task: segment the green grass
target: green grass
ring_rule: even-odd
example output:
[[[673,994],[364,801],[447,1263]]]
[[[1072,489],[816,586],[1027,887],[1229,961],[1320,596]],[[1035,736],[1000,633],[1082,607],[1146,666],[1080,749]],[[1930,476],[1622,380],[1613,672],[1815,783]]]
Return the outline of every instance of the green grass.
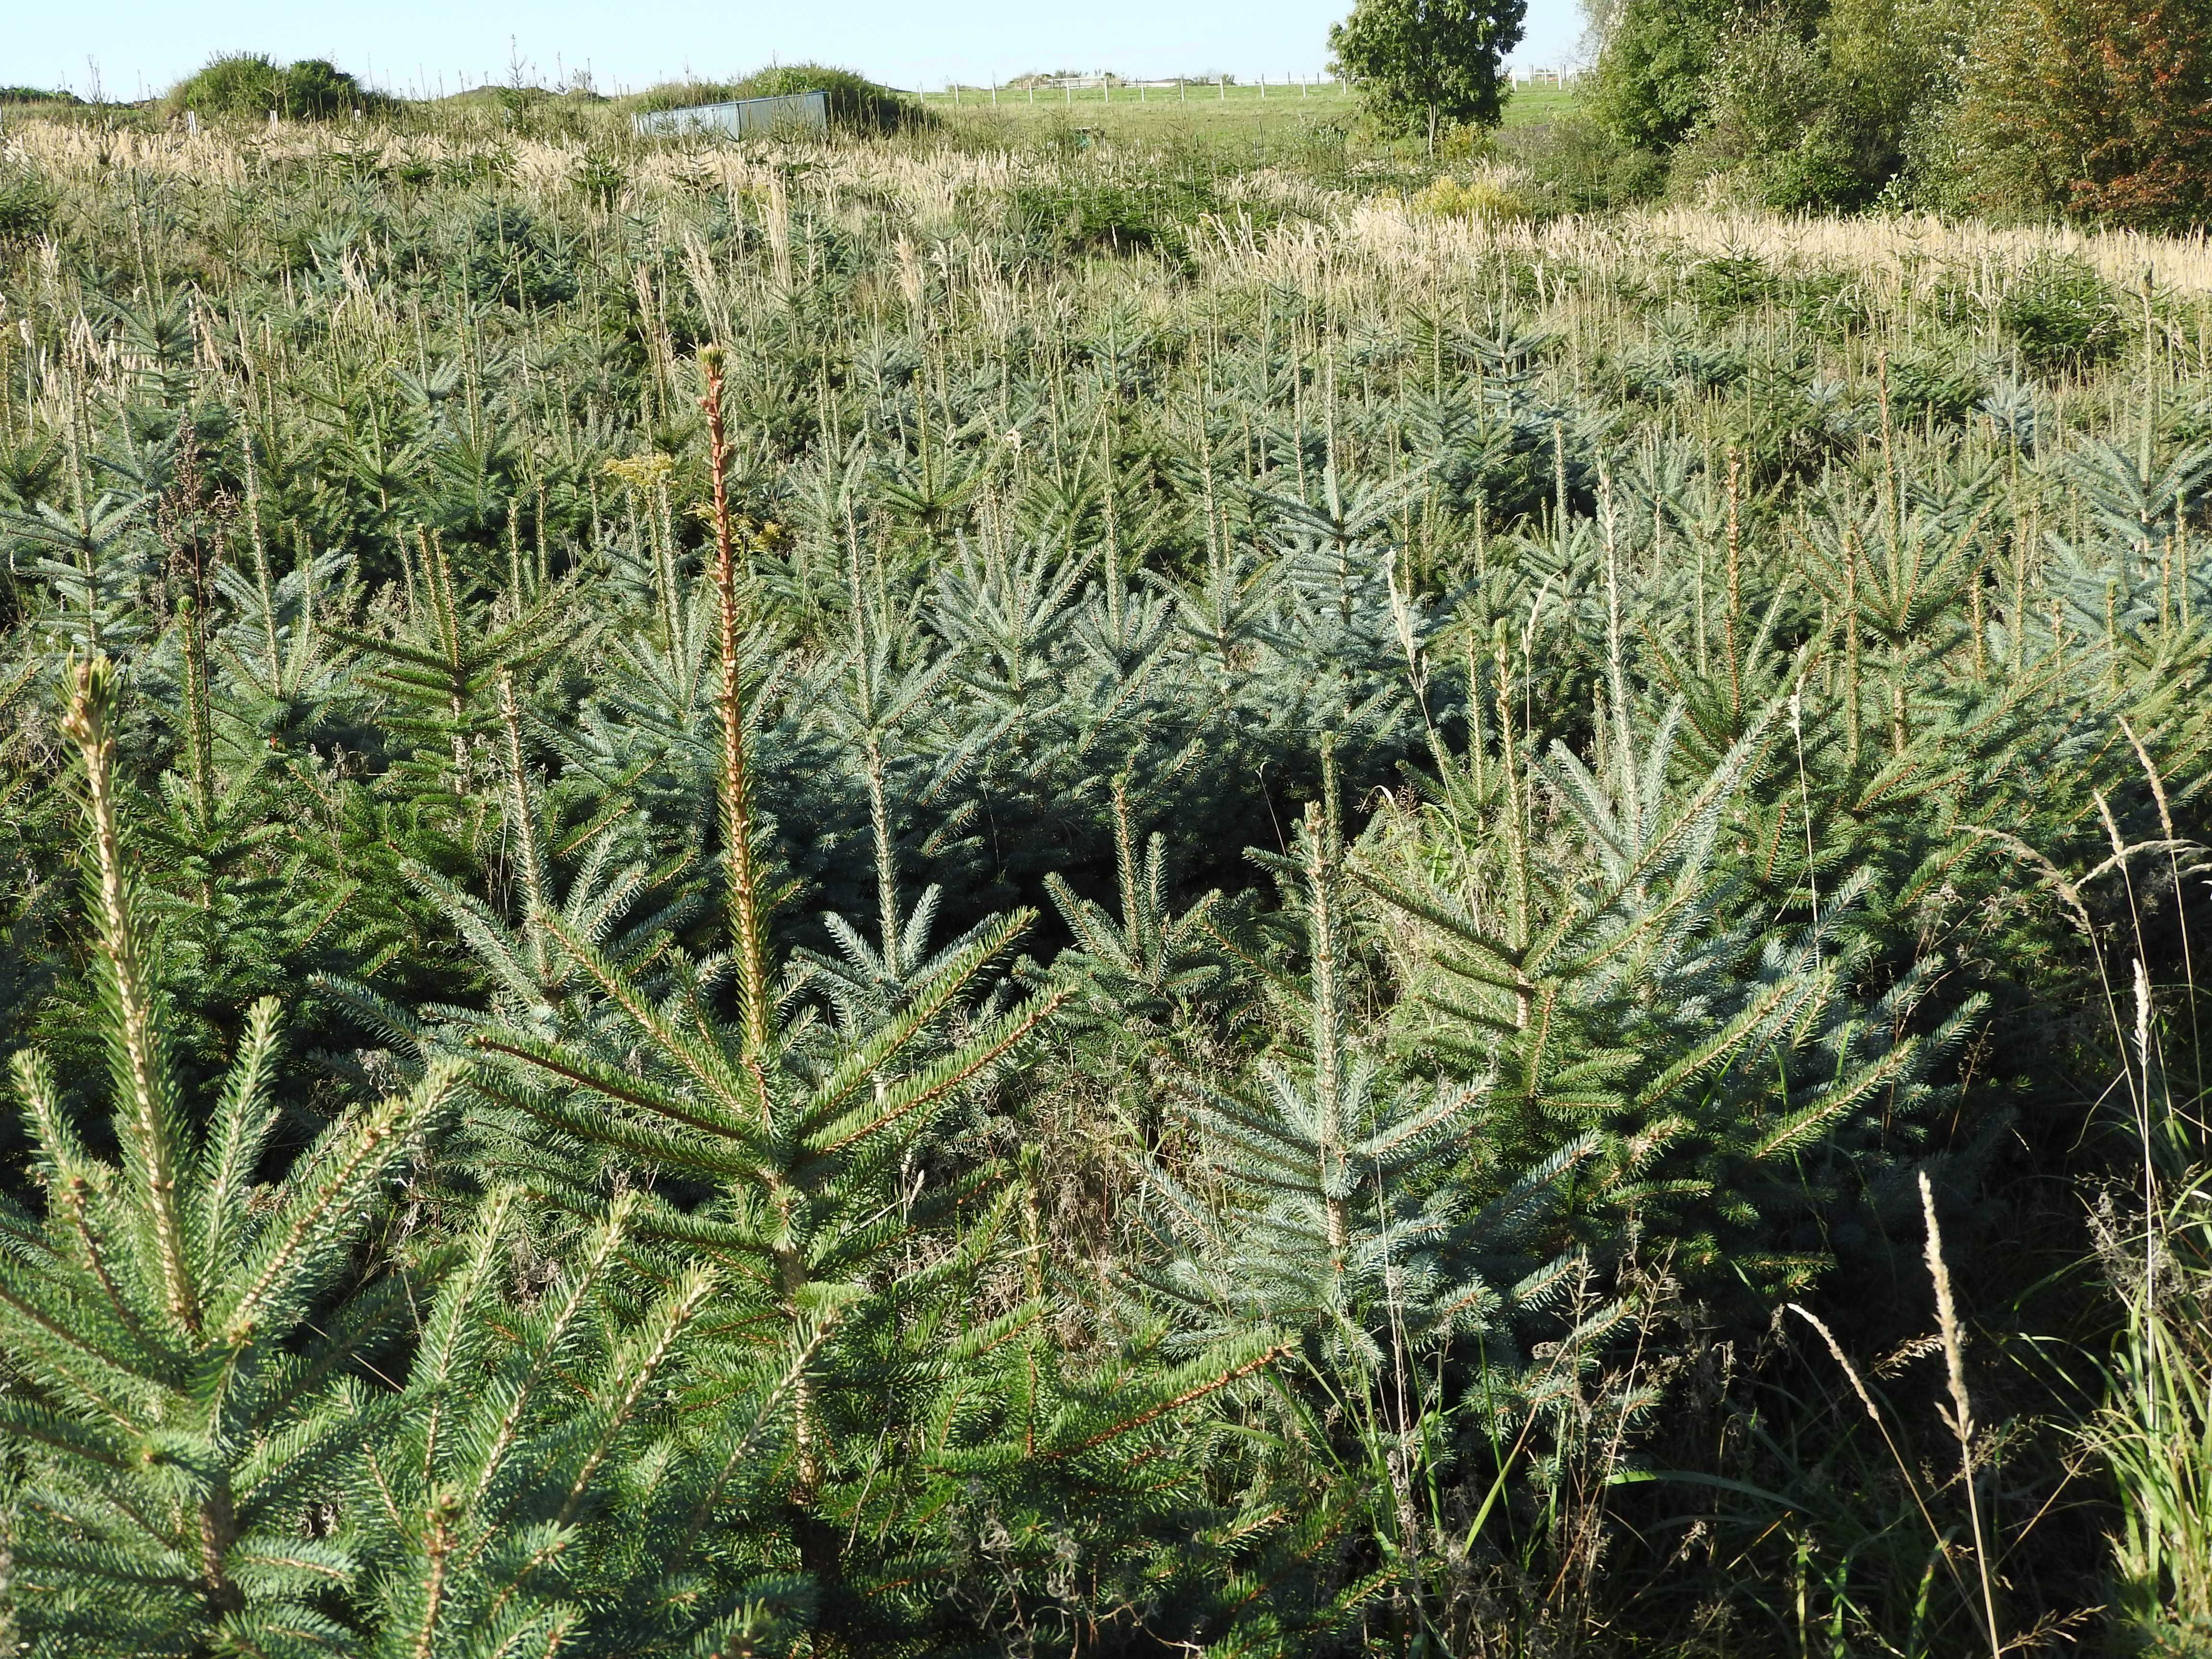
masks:
[[[980,125],[998,118],[1021,128],[1056,121],[1116,137],[1232,138],[1255,141],[1321,120],[1350,118],[1357,110],[1357,99],[1339,82],[1308,85],[1273,83],[1170,88],[1014,88],[969,86],[919,93],[921,101],[934,113]],[[1534,86],[1516,89],[1506,106],[1505,126],[1533,125],[1553,119],[1574,107],[1576,94],[1567,88]]]
[[[1574,88],[1557,86],[1533,85],[1515,89],[1507,105],[1503,125],[1508,127],[1541,125],[1571,112],[1578,104],[1578,94]]]

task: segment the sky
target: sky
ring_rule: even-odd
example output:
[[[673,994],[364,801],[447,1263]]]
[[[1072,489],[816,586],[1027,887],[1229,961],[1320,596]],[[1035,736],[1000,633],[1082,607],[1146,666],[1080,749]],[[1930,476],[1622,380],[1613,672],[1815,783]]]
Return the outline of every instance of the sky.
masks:
[[[602,92],[634,88],[689,73],[704,78],[738,74],[772,61],[817,61],[853,68],[890,85],[982,83],[1041,69],[1106,70],[1136,76],[1227,72],[1245,79],[1317,74],[1326,63],[1326,31],[1349,0],[1113,0],[1087,6],[1028,0],[963,0],[934,7],[885,0],[79,0],[66,5],[15,0],[0,34],[0,84],[58,87],[124,100],[161,90],[219,51],[258,50],[279,59],[323,57],[388,90],[416,95],[512,78],[549,86],[585,70]],[[1515,60],[1523,67],[1558,67],[1574,61],[1583,27],[1577,0],[1529,0],[1526,39]]]

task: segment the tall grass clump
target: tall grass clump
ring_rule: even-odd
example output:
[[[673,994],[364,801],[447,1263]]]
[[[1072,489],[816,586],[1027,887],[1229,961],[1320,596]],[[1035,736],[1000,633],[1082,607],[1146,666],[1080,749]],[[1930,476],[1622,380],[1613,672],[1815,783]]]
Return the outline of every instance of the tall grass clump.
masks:
[[[2124,1616],[2154,1650],[2186,1654],[2212,1638],[2212,1231],[2207,1178],[2200,1171],[2166,1188],[2162,1210],[2147,1218],[2145,1240],[2112,1238],[2106,1256],[2125,1308],[2125,1324],[2109,1377],[2106,1402],[2087,1425],[2087,1440],[2110,1467],[2118,1492],[2115,1565]]]

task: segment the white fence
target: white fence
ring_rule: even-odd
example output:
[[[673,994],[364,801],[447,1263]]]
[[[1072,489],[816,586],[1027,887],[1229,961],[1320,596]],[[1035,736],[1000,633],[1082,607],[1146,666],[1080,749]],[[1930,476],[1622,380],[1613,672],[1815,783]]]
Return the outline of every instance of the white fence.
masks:
[[[1333,75],[1262,75],[1252,77],[1217,75],[1147,79],[1097,74],[1024,77],[1014,82],[964,82],[950,78],[938,84],[915,87],[912,95],[926,102],[958,106],[1073,101],[1079,96],[1106,102],[1246,99],[1343,95],[1349,88]],[[1583,71],[1576,68],[1513,67],[1506,74],[1514,87],[1571,87],[1581,79]]]
[[[946,81],[935,87],[916,86],[912,95],[927,103],[948,103],[954,106],[1073,101],[1079,96],[1106,102],[1193,101],[1212,99],[1219,100],[1338,95],[1347,90],[1344,82],[1330,76],[1262,76],[1249,79],[1224,76],[1146,80],[1096,76],[1044,77],[1007,83]]]

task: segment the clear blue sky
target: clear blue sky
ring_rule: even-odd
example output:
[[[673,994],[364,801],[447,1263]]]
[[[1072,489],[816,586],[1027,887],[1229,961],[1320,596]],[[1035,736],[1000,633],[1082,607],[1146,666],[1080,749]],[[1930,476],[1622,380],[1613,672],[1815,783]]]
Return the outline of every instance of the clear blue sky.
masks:
[[[129,98],[166,87],[217,51],[255,49],[281,58],[322,56],[397,92],[507,79],[517,55],[526,79],[544,83],[587,65],[602,90],[644,85],[684,73],[726,76],[770,62],[811,59],[846,65],[895,85],[1007,77],[1032,69],[1105,68],[1132,76],[1227,71],[1244,77],[1318,72],[1326,60],[1326,29],[1350,0],[1111,0],[1081,6],[1042,0],[961,0],[930,7],[906,0],[12,0],[0,33],[0,84],[60,85],[88,93],[95,70],[106,96]],[[1516,61],[1545,68],[1572,60],[1583,27],[1576,0],[1530,0],[1528,37]]]

